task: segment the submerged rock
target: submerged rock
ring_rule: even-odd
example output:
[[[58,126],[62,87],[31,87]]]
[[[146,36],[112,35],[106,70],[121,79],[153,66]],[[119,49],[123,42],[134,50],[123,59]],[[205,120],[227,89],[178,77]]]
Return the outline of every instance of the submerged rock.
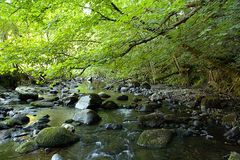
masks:
[[[161,148],[166,147],[166,146],[170,141],[172,137],[172,130],[166,129],[155,129],[153,130],[146,130],[142,132],[137,141],[137,143],[139,146],[148,147],[154,147]]]
[[[138,119],[139,125],[142,127],[156,128],[161,126],[165,121],[164,116],[162,113],[150,113],[152,114],[143,115],[139,116]]]
[[[102,108],[107,109],[116,109],[120,107],[115,103],[116,102],[111,101],[105,101],[101,106]]]
[[[57,147],[69,145],[78,141],[79,139],[79,137],[65,128],[63,127],[49,127],[40,131],[35,139],[39,147]]]
[[[88,94],[90,95],[86,95],[80,98],[80,99],[75,106],[75,108],[82,109],[96,109],[100,107],[102,103],[102,101],[101,97],[97,94]]]
[[[15,89],[16,91],[19,95],[19,99],[23,101],[27,101],[28,99],[37,100],[38,98],[38,93],[37,93],[35,88],[34,87],[20,86]]]
[[[86,109],[84,110],[79,111],[73,116],[73,120],[81,123],[88,124],[86,125],[94,124],[100,121],[101,119],[101,117],[97,114],[98,113],[90,109]]]
[[[104,128],[107,130],[119,130],[123,129],[123,128],[122,124],[106,123],[108,124],[104,124]]]
[[[44,108],[53,107],[54,105],[54,103],[53,102],[39,101],[34,101],[36,102],[31,102],[30,104],[35,107]]]
[[[128,96],[126,95],[121,95],[117,97],[117,100],[123,101],[127,101],[128,100]]]
[[[38,149],[38,146],[36,142],[34,141],[29,141],[27,142],[21,144],[21,145],[17,147],[15,151],[19,153],[28,153]]]

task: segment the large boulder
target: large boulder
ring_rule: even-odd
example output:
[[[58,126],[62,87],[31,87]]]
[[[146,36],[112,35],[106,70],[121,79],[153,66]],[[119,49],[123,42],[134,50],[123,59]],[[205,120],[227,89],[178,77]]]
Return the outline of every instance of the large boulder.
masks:
[[[33,101],[35,102],[31,102],[30,105],[35,106],[33,107],[45,108],[53,107],[54,105],[54,103],[53,102],[41,101]]]
[[[67,128],[61,127],[49,127],[40,131],[35,139],[39,147],[55,147],[66,146],[76,142],[79,140],[79,137],[75,134],[66,129]]]
[[[148,115],[142,115],[138,117],[138,121],[140,126],[142,127],[155,128],[160,127],[165,121],[164,115],[161,113],[155,112],[157,113],[146,114]]]
[[[90,109],[86,109],[84,110],[79,111],[73,116],[73,120],[84,124],[91,125],[89,124],[94,124],[100,121],[101,119],[101,117],[94,111]]]
[[[166,129],[155,129],[153,130],[146,130],[142,132],[137,141],[137,143],[139,146],[148,147],[154,147],[161,148],[166,147],[166,146],[170,141],[172,137],[172,130]]]
[[[100,107],[102,103],[102,101],[101,97],[97,94],[91,94],[83,96],[79,99],[79,100],[75,106],[75,108],[82,109],[96,109]]]
[[[21,153],[28,153],[33,151],[39,148],[38,147],[38,146],[36,142],[34,141],[30,141],[23,143],[15,149],[16,152]]]
[[[37,100],[38,98],[38,94],[35,88],[34,87],[20,86],[15,89],[16,91],[19,95],[19,99],[23,101],[27,101],[28,99]]]

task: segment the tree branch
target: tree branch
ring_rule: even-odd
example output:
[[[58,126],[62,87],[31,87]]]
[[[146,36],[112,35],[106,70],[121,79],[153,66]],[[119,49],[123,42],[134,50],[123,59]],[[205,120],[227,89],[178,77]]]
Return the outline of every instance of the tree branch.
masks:
[[[123,15],[124,14],[112,1],[111,3],[112,7],[118,12]]]
[[[160,26],[157,30],[156,29],[157,33],[155,36],[144,38],[146,39],[142,39],[132,42],[134,43],[129,44],[128,48],[121,54],[117,57],[121,57],[125,55],[130,52],[133,48],[144,43],[146,43],[153,40],[158,37],[162,35],[164,35],[169,32],[169,31],[182,24],[183,23],[184,23],[196,13],[201,7],[198,7],[194,9],[188,14],[180,20],[176,22],[170,26],[166,28],[162,29],[161,28]],[[169,20],[173,13],[167,16],[163,22],[167,22]]]

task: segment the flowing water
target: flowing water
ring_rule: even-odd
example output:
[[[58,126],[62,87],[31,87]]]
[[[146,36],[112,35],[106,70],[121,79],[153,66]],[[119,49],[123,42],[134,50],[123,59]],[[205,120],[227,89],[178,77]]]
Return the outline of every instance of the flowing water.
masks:
[[[236,151],[240,152],[240,148],[236,146],[225,145],[222,136],[222,130],[210,125],[209,130],[216,135],[212,140],[207,140],[202,137],[191,137],[185,138],[176,136],[166,148],[160,149],[151,149],[137,146],[136,141],[142,130],[137,124],[137,117],[142,114],[132,109],[118,109],[109,111],[103,110],[97,111],[102,118],[102,120],[98,125],[84,126],[84,125],[76,127],[76,133],[80,135],[81,139],[80,141],[68,147],[52,149],[48,151],[41,149],[28,154],[19,154],[14,151],[19,144],[11,140],[0,142],[0,160],[50,160],[54,153],[59,153],[66,160],[141,160],[220,160],[231,151]],[[75,108],[60,107],[52,109],[41,109],[37,111],[36,116],[29,115],[30,119],[30,124],[46,114],[50,115],[50,120],[49,125],[54,126],[59,126],[66,120],[71,118],[76,110]],[[122,130],[105,130],[103,125],[107,123],[115,123],[124,125]],[[119,94],[111,92],[112,97],[113,99]],[[87,88],[85,92],[90,92]],[[99,89],[94,91],[99,92]],[[19,107],[19,108],[24,107],[24,105]],[[81,90],[84,91],[83,87]],[[131,101],[132,96],[130,98]]]

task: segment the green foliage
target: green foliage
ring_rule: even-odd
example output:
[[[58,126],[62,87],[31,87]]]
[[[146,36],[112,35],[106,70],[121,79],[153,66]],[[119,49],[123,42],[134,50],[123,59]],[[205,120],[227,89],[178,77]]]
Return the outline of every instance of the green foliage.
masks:
[[[221,1],[197,0],[192,1],[180,0],[164,0],[160,1],[150,0],[114,0],[110,1],[106,0],[79,1],[75,0],[57,0],[53,1],[47,0],[22,0],[0,1],[0,40],[0,74],[15,72],[25,73],[36,78],[42,77],[51,79],[62,78],[81,75],[86,70],[85,74],[95,74],[109,78],[120,78],[133,77],[140,80],[147,80],[153,83],[167,83],[200,86],[210,81],[232,87],[236,89],[236,80],[239,76],[240,68],[239,39],[240,31],[239,18],[240,4],[238,0]],[[220,77],[218,73],[225,73],[229,76]]]

